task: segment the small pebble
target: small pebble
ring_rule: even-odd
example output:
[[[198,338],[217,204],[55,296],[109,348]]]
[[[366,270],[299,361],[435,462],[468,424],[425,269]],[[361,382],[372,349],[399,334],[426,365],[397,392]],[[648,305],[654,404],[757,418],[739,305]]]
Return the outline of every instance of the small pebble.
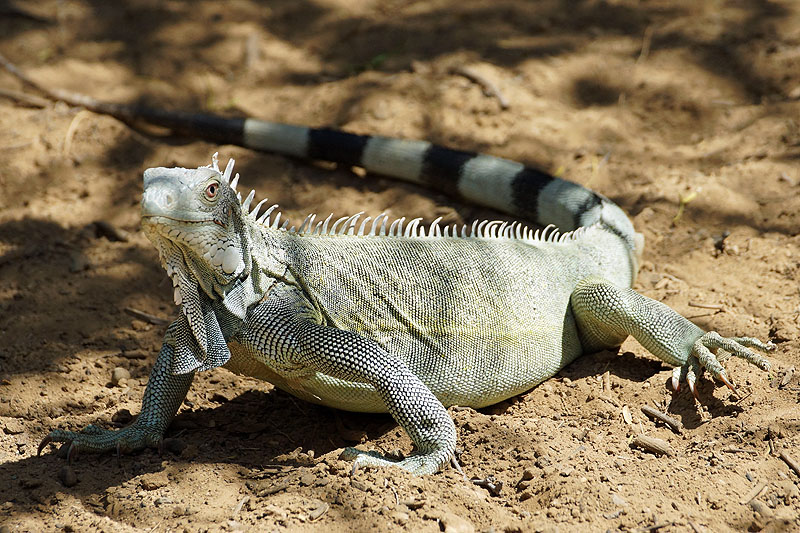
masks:
[[[126,425],[133,420],[133,416],[131,412],[127,409],[121,409],[112,415],[111,421],[119,425]]]
[[[772,517],[773,511],[763,502],[757,499],[753,499],[753,500],[749,502],[749,506],[753,511],[758,513],[762,518],[768,519]]]
[[[404,525],[408,521],[410,517],[408,513],[401,511],[394,511],[391,516],[399,525]]]
[[[58,477],[59,480],[64,487],[71,487],[77,484],[78,480],[75,472],[73,468],[68,465],[65,465],[59,470]]]
[[[163,449],[175,455],[180,455],[187,448],[187,444],[183,440],[176,438],[168,438],[163,440]]]
[[[3,418],[0,422],[0,426],[2,426],[4,433],[12,435],[20,434],[24,432],[24,428],[19,418],[10,418]]]
[[[120,367],[113,368],[111,380],[113,385],[119,386],[123,379],[124,380],[130,379],[131,376],[129,371],[127,369]]]
[[[445,513],[439,519],[445,533],[474,533],[475,529],[474,525],[466,519],[452,513]]]
[[[70,262],[69,271],[72,273],[77,273],[90,268],[89,260],[86,255],[81,252],[76,250],[70,253]]]
[[[166,472],[161,471],[142,475],[140,480],[140,484],[143,489],[147,491],[156,490],[169,484],[169,480]]]

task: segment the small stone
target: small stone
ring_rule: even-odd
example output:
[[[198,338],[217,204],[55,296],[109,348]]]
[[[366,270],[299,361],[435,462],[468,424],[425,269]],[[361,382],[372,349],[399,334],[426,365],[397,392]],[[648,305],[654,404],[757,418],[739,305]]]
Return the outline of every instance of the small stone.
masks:
[[[620,496],[616,494],[612,494],[612,501],[614,505],[621,506],[626,506],[628,505],[625,499]]]
[[[16,418],[6,417],[0,418],[0,426],[2,426],[3,430],[6,434],[14,435],[24,433],[24,428],[20,420]]]
[[[167,451],[175,455],[180,455],[187,448],[187,444],[182,440],[178,438],[168,438],[163,440],[163,448]]]
[[[406,506],[409,509],[414,510],[422,508],[426,504],[427,500],[422,498],[417,499],[411,499],[403,500],[399,503]]]
[[[525,468],[523,471],[521,479],[523,481],[527,481],[532,480],[535,476],[535,471],[531,468]]]
[[[309,472],[308,472],[300,476],[299,482],[301,486],[308,486],[312,485],[315,481],[316,477],[313,473]]]
[[[757,499],[754,499],[748,503],[752,510],[757,513],[763,518],[768,519],[772,517],[773,511],[763,502]]]
[[[73,468],[68,465],[64,465],[59,471],[58,474],[58,478],[61,483],[64,487],[71,487],[77,484],[78,481],[77,476]]]
[[[230,530],[231,531],[239,531],[243,530],[243,528],[242,524],[234,520],[228,520],[226,523],[226,529]]]
[[[85,270],[89,269],[90,265],[89,260],[84,253],[76,250],[70,253],[70,262],[69,271],[72,273],[76,273]]]
[[[112,384],[116,386],[120,386],[122,381],[130,379],[131,376],[129,371],[126,369],[121,367],[117,367],[113,369],[111,378]]]
[[[122,426],[126,425],[133,420],[133,416],[131,412],[127,409],[120,409],[111,417],[111,421],[116,424]]]
[[[317,501],[317,505],[309,512],[309,518],[312,522],[317,520],[321,518],[328,511],[330,507],[328,503],[320,501]]]
[[[144,490],[151,491],[166,486],[169,482],[166,472],[160,471],[162,472],[149,473],[141,476],[140,483]]]
[[[475,528],[472,523],[461,517],[452,513],[445,513],[440,518],[440,522],[444,529],[444,533],[475,533]]]
[[[363,482],[359,480],[353,479],[351,479],[351,483],[350,483],[352,487],[360,491],[365,492],[368,490],[367,485]]]
[[[784,498],[787,502],[791,499],[800,497],[800,490],[795,483],[790,480],[780,480],[775,482],[776,490],[780,497]]]
[[[410,517],[408,513],[401,511],[394,511],[391,516],[399,525],[405,525],[408,521]]]

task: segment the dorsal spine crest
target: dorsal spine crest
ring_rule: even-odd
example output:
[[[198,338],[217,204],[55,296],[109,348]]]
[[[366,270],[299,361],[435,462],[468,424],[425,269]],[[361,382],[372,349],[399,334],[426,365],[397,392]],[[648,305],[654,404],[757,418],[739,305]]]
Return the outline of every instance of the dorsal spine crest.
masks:
[[[531,243],[563,243],[574,240],[581,236],[587,228],[583,227],[573,231],[562,233],[552,224],[542,229],[534,230],[517,221],[490,220],[486,219],[473,221],[471,225],[463,224],[459,232],[458,224],[439,226],[443,217],[438,217],[427,226],[422,224],[422,218],[415,218],[406,223],[406,217],[401,217],[389,223],[388,213],[382,213],[375,217],[366,216],[356,230],[357,222],[364,212],[338,218],[330,227],[333,214],[315,224],[317,214],[308,214],[299,228],[293,226],[289,227],[289,221],[285,219],[281,225],[282,213],[278,210],[278,204],[274,204],[259,216],[259,211],[267,199],[261,199],[251,211],[250,206],[255,196],[255,190],[251,190],[244,200],[238,191],[237,196],[243,214],[264,228],[275,231],[280,231],[300,236],[349,236],[362,237],[472,239],[492,239],[515,240]],[[234,160],[230,159],[224,171],[220,172],[218,161],[218,154],[214,153],[210,167],[221,173],[223,181],[235,191],[239,180],[238,172],[232,180]]]

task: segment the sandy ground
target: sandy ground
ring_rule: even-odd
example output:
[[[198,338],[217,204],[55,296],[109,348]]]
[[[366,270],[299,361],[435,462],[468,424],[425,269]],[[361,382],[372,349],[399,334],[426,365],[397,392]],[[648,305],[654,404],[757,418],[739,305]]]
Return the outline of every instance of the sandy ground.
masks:
[[[70,467],[52,451],[36,457],[38,441],[51,429],[125,425],[136,412],[165,327],[127,314],[131,307],[167,321],[175,315],[170,286],[138,224],[142,169],[152,166],[204,165],[213,151],[236,158],[243,183],[280,204],[294,221],[310,212],[347,214],[360,211],[460,222],[496,215],[420,189],[349,171],[132,129],[113,119],[57,104],[29,108],[0,98],[0,531],[154,531],[287,530],[340,531],[800,531],[798,477],[778,456],[783,451],[800,461],[800,386],[788,369],[800,366],[798,273],[800,269],[800,4],[754,0],[458,1],[339,0],[133,1],[123,3],[47,0],[40,2],[0,2],[0,51],[45,83],[108,100],[345,128],[349,131],[418,138],[509,157],[559,173],[604,193],[625,208],[649,243],[636,289],[668,304],[703,327],[731,335],[753,335],[776,342],[771,375],[735,360],[727,364],[743,398],[704,380],[698,406],[688,394],[673,395],[666,384],[671,371],[630,340],[618,351],[585,356],[537,389],[489,409],[454,411],[466,476],[493,480],[499,492],[463,479],[452,470],[419,479],[393,469],[349,474],[349,464],[337,458],[342,447],[357,444],[366,449],[410,451],[410,441],[388,417],[345,413],[304,403],[261,383],[218,370],[200,375],[167,435],[173,439],[162,456],[155,449],[124,457],[82,455]],[[659,456],[629,446],[638,434],[666,440],[673,455]],[[680,435],[642,415],[644,404],[667,411],[685,426]],[[496,85],[508,108],[475,82],[453,72],[468,66]],[[20,83],[2,73],[0,89],[22,90]],[[114,368],[124,368],[131,377],[112,382]]]

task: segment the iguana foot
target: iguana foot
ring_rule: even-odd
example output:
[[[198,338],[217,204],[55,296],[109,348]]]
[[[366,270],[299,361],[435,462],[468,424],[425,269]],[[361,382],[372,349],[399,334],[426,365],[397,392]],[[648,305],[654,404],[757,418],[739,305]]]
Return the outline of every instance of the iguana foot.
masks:
[[[408,471],[415,475],[423,475],[436,473],[446,464],[450,462],[452,458],[452,454],[448,455],[445,451],[436,451],[425,454],[415,454],[398,461],[391,460],[386,458],[378,452],[367,452],[351,447],[344,449],[341,455],[342,459],[354,461],[352,471],[353,473],[362,468],[395,466]]]
[[[673,370],[672,385],[674,390],[679,391],[681,383],[686,382],[693,395],[697,398],[696,382],[706,369],[716,378],[723,382],[731,391],[736,392],[735,387],[728,377],[726,371],[720,362],[732,356],[739,357],[766,371],[770,370],[770,362],[764,357],[750,349],[754,348],[765,352],[773,350],[775,346],[771,342],[766,344],[755,338],[747,337],[736,337],[726,338],[713,331],[705,334],[696,341],[686,362]]]
[[[81,452],[99,453],[114,450],[119,454],[138,450],[150,446],[158,446],[162,440],[162,433],[157,429],[134,423],[134,424],[120,430],[107,430],[96,426],[90,425],[78,432],[62,430],[55,430],[49,433],[39,445],[37,455],[40,455],[42,451],[49,443],[62,442],[71,444],[67,453],[68,462]]]

